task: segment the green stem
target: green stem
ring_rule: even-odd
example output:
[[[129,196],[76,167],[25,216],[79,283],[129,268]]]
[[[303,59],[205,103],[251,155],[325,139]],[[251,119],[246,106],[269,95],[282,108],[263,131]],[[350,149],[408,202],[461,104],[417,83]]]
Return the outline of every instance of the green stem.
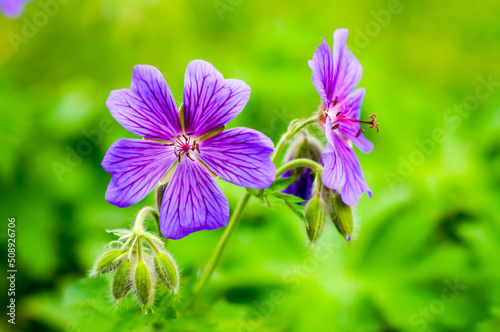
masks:
[[[210,279],[218,264],[220,260],[223,251],[231,235],[238,224],[241,215],[250,197],[250,195],[247,191],[241,198],[225,229],[224,233],[219,241],[217,246],[209,261],[205,270],[201,278],[195,286],[193,296],[193,301],[197,299]]]
[[[322,165],[309,159],[294,159],[277,170],[276,177],[278,177],[288,170],[295,167],[308,167],[312,169],[313,171],[317,172],[322,170]]]
[[[292,130],[286,137],[287,140],[291,139],[292,137],[305,127],[319,120],[317,116],[314,116],[305,120],[301,123],[294,127]]]
[[[274,163],[279,159],[288,140],[289,140],[301,130],[305,127],[317,121],[317,116],[313,116],[313,117],[307,119],[293,127],[290,131],[282,135],[281,139],[280,140],[276,146],[276,149],[274,154],[272,158],[272,160]]]
[[[141,209],[138,213],[136,217],[134,225],[134,229],[139,230],[143,230],[143,226],[145,218],[149,215],[151,215],[155,217],[158,213],[153,207],[147,206]]]

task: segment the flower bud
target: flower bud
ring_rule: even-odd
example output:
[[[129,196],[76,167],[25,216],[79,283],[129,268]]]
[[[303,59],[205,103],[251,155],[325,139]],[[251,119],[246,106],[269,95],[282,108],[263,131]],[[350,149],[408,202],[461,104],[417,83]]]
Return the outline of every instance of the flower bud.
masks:
[[[134,289],[137,297],[140,303],[145,306],[151,304],[152,295],[152,291],[153,285],[151,275],[148,267],[144,261],[139,261],[135,268],[134,277]]]
[[[342,200],[340,194],[336,193],[331,193],[329,201],[329,213],[332,220],[339,233],[347,239],[350,242],[353,231],[354,226],[351,206],[345,204]]]
[[[315,197],[308,202],[306,208],[305,214],[305,218],[307,223],[307,233],[308,237],[311,242],[316,242],[322,234],[325,222],[326,216],[326,210],[325,205],[319,197]]]
[[[154,266],[157,274],[160,280],[175,294],[178,292],[179,284],[179,272],[176,264],[173,258],[167,253],[161,252],[154,257]]]
[[[282,192],[297,196],[301,198],[305,201],[309,200],[313,194],[313,184],[315,179],[315,175],[313,171],[306,167],[298,167],[285,172],[282,176],[285,177],[296,177],[295,181]],[[293,142],[287,152],[284,160],[290,161],[294,159],[304,158],[312,160],[317,162],[321,162],[321,153],[323,149],[322,145],[317,139],[307,133],[304,137],[301,137]]]
[[[123,254],[123,250],[113,249],[104,253],[100,256],[96,262],[95,267],[94,269],[95,273],[104,273],[112,271],[117,268],[121,261],[121,259],[117,259]]]
[[[117,270],[114,276],[112,286],[112,293],[114,297],[117,301],[122,299],[128,292],[130,288],[130,280],[131,262],[127,260],[127,261],[123,262]]]

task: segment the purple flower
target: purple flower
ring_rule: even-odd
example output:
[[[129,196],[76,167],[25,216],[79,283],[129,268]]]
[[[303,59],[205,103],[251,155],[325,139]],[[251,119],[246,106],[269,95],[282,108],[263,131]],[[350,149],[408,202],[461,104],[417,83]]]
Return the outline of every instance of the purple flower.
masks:
[[[309,167],[298,167],[284,172],[282,177],[295,177],[295,180],[282,192],[284,193],[293,195],[301,198],[305,201],[300,205],[304,205],[312,198],[313,190],[313,186],[316,175]],[[294,159],[305,158],[310,159],[317,162],[321,162],[321,152],[324,148],[319,141],[309,134],[306,134],[297,140],[291,145],[286,154],[285,160],[290,161]]]
[[[370,115],[371,121],[360,121],[360,109],[365,92],[364,88],[355,89],[362,77],[362,66],[346,45],[348,29],[339,29],[334,32],[334,40],[333,53],[325,40],[314,53],[313,60],[309,61],[309,66],[313,70],[312,81],[322,100],[319,116],[324,127],[327,145],[322,155],[324,165],[323,180],[324,185],[331,189],[340,190],[341,198],[345,204],[356,206],[364,191],[371,197],[371,192],[365,181],[359,162],[352,148],[351,142],[363,152],[368,153],[372,151],[374,145],[363,136],[364,130],[360,128],[361,123],[369,124],[371,128],[378,128],[375,115]]]
[[[224,130],[224,126],[232,120],[242,111],[250,96],[250,89],[243,81],[224,78],[210,63],[200,60],[194,60],[186,68],[182,110],[178,111],[174,98],[163,76],[154,66],[139,65],[134,67],[131,89],[113,90],[106,103],[114,118],[126,129],[145,139],[120,139],[110,147],[102,163],[103,168],[113,176],[106,192],[106,201],[120,207],[127,207],[140,201],[162,180],[170,179],[162,200],[160,210],[160,225],[162,234],[167,238],[178,239],[198,230],[209,230],[225,226],[229,216],[229,207],[227,199],[212,177],[217,176],[236,185],[258,189],[264,189],[271,185],[275,178],[276,169],[270,158],[273,148],[273,142],[260,132],[246,128],[236,128]]]
[[[0,12],[1,12],[7,17],[12,18],[16,18],[20,16],[24,11],[25,6],[27,2],[32,1],[30,0],[0,0]]]

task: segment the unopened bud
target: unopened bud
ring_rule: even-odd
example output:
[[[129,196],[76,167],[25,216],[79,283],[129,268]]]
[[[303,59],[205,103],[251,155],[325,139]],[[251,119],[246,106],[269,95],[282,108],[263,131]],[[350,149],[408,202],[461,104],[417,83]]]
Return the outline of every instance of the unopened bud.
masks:
[[[340,194],[336,193],[332,193],[329,200],[329,213],[332,220],[339,233],[347,239],[350,242],[353,231],[353,219],[351,206],[345,204],[342,200]]]
[[[102,254],[98,259],[95,266],[95,273],[104,273],[109,272],[117,268],[121,261],[122,260],[118,258],[123,254],[123,250],[113,249]]]
[[[145,306],[151,304],[152,294],[152,280],[149,269],[144,261],[139,261],[135,269],[134,276],[134,289],[137,297],[140,303]]]
[[[114,297],[117,301],[122,299],[128,292],[130,288],[130,282],[131,262],[127,260],[127,261],[123,262],[117,270],[114,276],[113,280],[112,289],[112,293]]]
[[[154,266],[160,280],[175,294],[178,292],[179,284],[179,272],[176,264],[173,258],[167,253],[161,252],[154,257]]]
[[[323,231],[324,226],[326,217],[326,210],[325,206],[323,202],[319,197],[315,197],[308,202],[305,213],[305,217],[307,224],[307,235],[311,242],[316,242],[320,237]]]

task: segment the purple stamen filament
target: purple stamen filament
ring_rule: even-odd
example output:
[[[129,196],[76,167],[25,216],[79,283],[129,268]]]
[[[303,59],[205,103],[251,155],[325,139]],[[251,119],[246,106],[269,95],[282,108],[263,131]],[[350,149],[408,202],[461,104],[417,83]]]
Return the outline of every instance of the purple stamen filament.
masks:
[[[186,133],[188,134],[177,135],[173,135],[172,138],[177,139],[172,143],[167,143],[165,145],[174,146],[174,152],[180,163],[182,155],[186,155],[189,159],[194,160],[189,153],[196,149],[200,153],[199,145],[195,140],[191,141],[191,135],[194,133]]]
[[[349,124],[353,129],[354,127],[353,123],[362,123],[370,125],[369,129],[376,128],[378,134],[379,130],[379,123],[375,122],[377,118],[375,114],[370,115],[371,121],[360,120],[344,116],[348,113],[347,108],[343,102],[339,101],[336,96],[333,102],[334,108],[338,103],[342,107],[341,111],[337,112],[335,119],[331,119],[336,123],[332,127],[332,131],[338,128],[341,122],[345,122]],[[365,131],[360,127],[356,135],[357,138],[358,136]],[[349,111],[353,110],[352,109],[352,99],[349,106]],[[326,109],[327,114],[329,109]]]

